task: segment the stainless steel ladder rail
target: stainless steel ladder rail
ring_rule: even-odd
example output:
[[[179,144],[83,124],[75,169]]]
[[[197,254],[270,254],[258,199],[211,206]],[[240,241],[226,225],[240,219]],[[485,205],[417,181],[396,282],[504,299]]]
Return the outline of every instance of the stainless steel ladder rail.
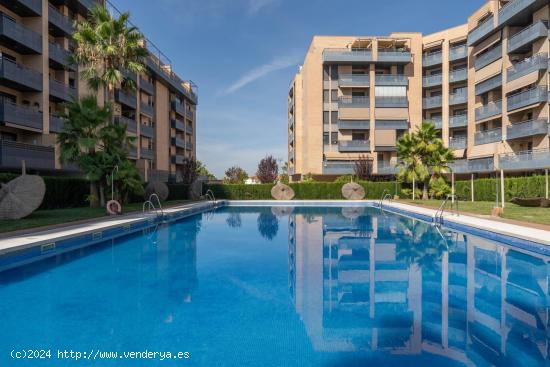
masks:
[[[379,201],[379,206],[380,210],[382,208],[382,204],[384,200],[388,197],[392,198],[391,197],[391,195],[388,189],[384,189],[383,193],[382,194],[381,199]],[[391,203],[391,198],[390,201]]]
[[[150,211],[154,210],[158,217],[159,215],[159,210],[160,212],[160,216],[164,217],[164,212],[159,198],[157,194],[153,193],[154,194],[151,194],[148,200],[144,202],[142,208],[142,212],[145,213],[146,211]],[[157,199],[156,200],[158,207],[154,205],[153,199]]]
[[[457,196],[455,195],[447,195],[447,196],[443,201],[437,210],[434,216],[434,222],[437,224],[442,224],[444,212],[445,212],[445,208],[450,198],[451,199],[451,213],[453,213],[457,215],[455,216],[459,216],[459,212]],[[456,208],[453,212],[453,203]]]

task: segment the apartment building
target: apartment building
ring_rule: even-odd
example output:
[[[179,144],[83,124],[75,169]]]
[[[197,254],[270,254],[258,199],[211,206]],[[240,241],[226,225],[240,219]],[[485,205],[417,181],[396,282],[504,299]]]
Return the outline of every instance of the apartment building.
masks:
[[[373,174],[388,175],[397,174],[396,140],[404,133],[413,130],[425,120],[433,121],[445,145],[454,151],[456,160],[452,168],[456,174],[488,174],[495,171],[521,173],[550,168],[548,86],[548,21],[550,14],[550,2],[546,0],[488,0],[465,24],[429,35],[417,33],[393,33],[388,36],[341,37],[321,36],[314,37],[301,68],[293,80],[289,89],[288,140],[289,165],[293,180],[298,180],[305,174],[334,176],[353,173],[355,161],[362,155],[373,161]]]
[[[0,0],[0,47],[1,57],[0,80],[0,171],[20,171],[23,159],[28,171],[46,174],[78,174],[78,168],[73,165],[63,165],[59,160],[59,149],[56,143],[56,134],[62,130],[63,122],[59,117],[64,110],[64,104],[76,98],[91,94],[86,82],[80,78],[78,68],[68,62],[73,45],[71,39],[76,19],[84,19],[96,2],[92,0]],[[136,136],[136,147],[130,151],[129,157],[135,161],[145,179],[177,180],[183,158],[196,156],[196,109],[197,101],[196,86],[191,82],[181,79],[174,71],[164,55],[150,42],[146,41],[150,54],[146,61],[147,71],[142,75],[124,74],[135,81],[138,89],[132,93],[121,90],[115,90],[114,112],[116,123],[127,125],[128,134]],[[101,90],[97,97],[101,104],[105,101],[105,95]]]

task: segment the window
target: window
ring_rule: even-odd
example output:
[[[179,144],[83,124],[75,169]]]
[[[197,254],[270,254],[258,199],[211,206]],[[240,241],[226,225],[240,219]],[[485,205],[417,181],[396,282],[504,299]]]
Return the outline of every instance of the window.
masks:
[[[352,91],[352,96],[355,97],[364,97],[366,96],[366,92],[364,91]]]
[[[325,133],[323,133],[323,143],[324,145],[328,145],[329,143],[329,133],[327,132]]]
[[[331,120],[333,124],[336,124],[338,121],[338,111],[333,111],[331,112],[332,116]]]
[[[352,140],[355,141],[363,141],[368,140],[368,136],[367,134],[362,132],[358,133],[356,132],[352,132]]]
[[[337,80],[338,78],[338,66],[334,65],[331,68],[331,76],[332,80]]]
[[[323,114],[323,124],[329,124],[329,113],[328,111],[324,111]]]
[[[323,79],[324,81],[328,81],[329,79],[329,65],[324,65],[323,70]]]
[[[338,132],[332,132],[331,135],[331,144],[333,145],[338,144]]]
[[[332,101],[337,101],[338,99],[338,90],[331,90],[331,97]]]
[[[400,75],[404,75],[405,73],[405,66],[403,65],[397,65],[397,74]]]
[[[329,90],[324,90],[323,93],[323,101],[324,103],[328,103],[329,101]]]

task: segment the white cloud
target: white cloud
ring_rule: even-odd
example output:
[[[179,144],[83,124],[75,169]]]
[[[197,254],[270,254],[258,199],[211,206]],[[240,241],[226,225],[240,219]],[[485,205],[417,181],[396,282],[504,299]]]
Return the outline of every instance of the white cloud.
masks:
[[[249,15],[253,15],[257,13],[264,8],[277,3],[279,1],[277,0],[249,0],[248,7],[248,13]]]
[[[237,80],[229,86],[224,90],[223,94],[230,94],[259,79],[264,77],[273,72],[287,68],[298,64],[297,58],[291,57],[281,57],[283,58],[278,58],[266,64],[264,64],[253,69],[244,74]]]

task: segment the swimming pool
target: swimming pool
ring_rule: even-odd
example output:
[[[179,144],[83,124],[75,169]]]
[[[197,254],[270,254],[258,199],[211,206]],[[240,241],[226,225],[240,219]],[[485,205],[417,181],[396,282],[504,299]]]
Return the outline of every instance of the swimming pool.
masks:
[[[86,247],[0,273],[0,366],[312,366],[394,365],[427,366],[497,365],[502,366],[546,366],[550,358],[550,257],[472,235],[433,226],[422,221],[368,207],[235,207],[229,206],[121,238]],[[51,356],[34,354],[42,359],[12,359],[13,352],[48,351]],[[63,356],[64,350],[82,353],[78,362],[75,354]]]

